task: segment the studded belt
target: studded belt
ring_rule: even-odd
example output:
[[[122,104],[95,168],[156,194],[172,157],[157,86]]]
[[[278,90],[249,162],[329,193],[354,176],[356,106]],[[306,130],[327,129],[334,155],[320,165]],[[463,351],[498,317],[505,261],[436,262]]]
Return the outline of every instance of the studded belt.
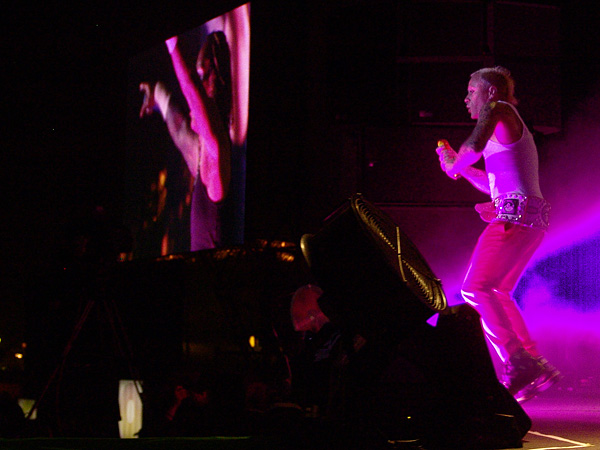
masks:
[[[547,229],[549,222],[550,204],[542,198],[509,193],[501,195],[494,199],[493,203],[495,207],[496,217],[491,220],[492,223],[497,222],[506,221],[534,228]]]

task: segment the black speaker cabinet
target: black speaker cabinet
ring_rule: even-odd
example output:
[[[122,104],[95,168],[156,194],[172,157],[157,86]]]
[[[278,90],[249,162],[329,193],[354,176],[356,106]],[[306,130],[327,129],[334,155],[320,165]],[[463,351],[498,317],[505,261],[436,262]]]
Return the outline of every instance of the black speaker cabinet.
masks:
[[[337,318],[342,325],[360,333],[384,329],[409,330],[418,324],[422,324],[434,314],[446,308],[447,304],[440,282],[432,272],[425,260],[410,240],[386,214],[367,201],[361,194],[356,194],[326,219],[323,228],[314,235],[303,235],[301,242],[302,251],[313,274],[325,293],[320,302],[322,308],[328,316]]]
[[[521,448],[521,441],[531,427],[531,420],[523,409],[498,380],[485,340],[478,313],[469,305],[461,304],[447,308],[439,314],[437,325],[419,330],[399,343],[377,387],[369,398],[372,403],[369,412],[375,426],[391,440],[417,438],[423,442],[424,448],[441,449]]]

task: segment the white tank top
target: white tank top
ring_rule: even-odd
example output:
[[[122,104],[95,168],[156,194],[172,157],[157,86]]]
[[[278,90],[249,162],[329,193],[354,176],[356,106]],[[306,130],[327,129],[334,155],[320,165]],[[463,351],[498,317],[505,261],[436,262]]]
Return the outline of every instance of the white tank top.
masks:
[[[514,143],[506,145],[488,140],[483,152],[490,190],[492,200],[501,195],[510,193],[543,198],[539,185],[539,175],[538,170],[539,166],[537,149],[533,137],[515,107],[511,103],[501,102],[510,106],[519,118],[523,126],[522,137]]]

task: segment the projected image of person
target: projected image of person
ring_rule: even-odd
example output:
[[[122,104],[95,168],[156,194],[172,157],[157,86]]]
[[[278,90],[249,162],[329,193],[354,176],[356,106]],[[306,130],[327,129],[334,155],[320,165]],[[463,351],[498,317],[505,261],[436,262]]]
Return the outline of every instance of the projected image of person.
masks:
[[[139,87],[145,96],[140,112],[142,118],[158,110],[166,123],[168,131],[194,179],[190,217],[190,250],[195,251],[243,243],[243,190],[245,167],[245,148],[247,125],[247,66],[249,47],[249,19],[246,5],[233,11],[221,19],[225,24],[222,29],[211,31],[206,37],[197,56],[195,67],[191,67],[187,62],[182,44],[177,36],[167,39],[166,44],[174,71],[189,112],[174,101],[172,92],[164,82],[142,82]]]
[[[547,228],[550,207],[543,197],[539,184],[537,148],[532,135],[515,107],[517,101],[514,96],[514,81],[508,69],[499,66],[492,68],[484,68],[472,74],[468,86],[465,102],[472,119],[477,121],[474,130],[457,152],[449,145],[440,145],[437,149],[442,170],[453,180],[464,178],[481,191],[490,195],[493,202],[476,205],[476,209],[488,224],[480,236],[472,255],[461,290],[464,300],[479,312],[485,334],[504,363],[503,383],[518,401],[525,401],[558,381],[562,375],[540,353],[511,294],[526,266],[543,239]],[[485,162],[485,171],[473,166],[483,157]]]

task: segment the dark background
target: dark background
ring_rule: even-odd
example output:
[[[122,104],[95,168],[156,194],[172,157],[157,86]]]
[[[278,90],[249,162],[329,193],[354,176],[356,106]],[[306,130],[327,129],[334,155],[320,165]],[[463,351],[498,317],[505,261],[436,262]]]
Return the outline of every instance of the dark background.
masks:
[[[462,102],[465,77],[485,60],[512,65],[524,105],[551,105],[547,114],[534,109],[539,126],[558,127],[595,84],[598,76],[597,37],[593,27],[596,15],[586,2],[404,2],[381,1],[279,2],[260,0],[253,3],[250,153],[248,191],[248,237],[297,239],[300,234],[315,227],[325,213],[357,188],[374,190],[375,200],[402,202],[447,201],[443,196],[433,199],[429,193],[384,193],[386,186],[368,186],[365,162],[364,126],[384,127],[387,134],[401,134],[399,145],[414,145],[414,111],[421,97],[424,101],[442,123],[466,122]],[[99,204],[119,221],[121,206],[125,125],[124,114],[127,59],[135,53],[241,3],[233,1],[214,2],[174,2],[161,6],[135,6],[114,2],[90,2],[76,6],[50,2],[40,5],[11,4],[4,14],[4,114],[3,189],[5,200],[2,226],[3,260],[11,265],[53,256],[53,242],[66,224]],[[496,53],[492,54],[482,36],[488,32],[480,12],[497,3]],[[524,11],[533,16],[522,29],[511,20],[513,11],[519,15]],[[560,9],[531,8],[526,5],[556,5]],[[358,152],[342,148],[346,145],[361,145]]]
[[[462,102],[469,74],[480,66],[500,63],[511,67],[517,80],[517,94],[523,101],[523,115],[537,132],[542,162],[553,156],[545,149],[565,135],[568,118],[579,112],[581,103],[594,94],[600,74],[597,25],[598,13],[592,2],[509,2],[493,1],[405,2],[362,0],[302,1],[255,0],[252,4],[250,127],[248,145],[247,242],[259,239],[297,242],[302,234],[318,230],[322,219],[355,191],[382,205],[465,206],[483,199],[463,184],[450,185],[439,171],[433,150],[438,138],[445,137],[457,146],[470,130]],[[121,224],[124,165],[127,63],[129,56],[243,3],[236,1],[167,2],[162,5],[133,5],[115,1],[67,3],[52,1],[40,3],[11,2],[3,11],[3,82],[2,167],[3,219],[0,225],[3,334],[18,343],[25,317],[22,306],[24,293],[32,278],[60,266],[71,250],[73,231],[102,206],[109,223]]]

